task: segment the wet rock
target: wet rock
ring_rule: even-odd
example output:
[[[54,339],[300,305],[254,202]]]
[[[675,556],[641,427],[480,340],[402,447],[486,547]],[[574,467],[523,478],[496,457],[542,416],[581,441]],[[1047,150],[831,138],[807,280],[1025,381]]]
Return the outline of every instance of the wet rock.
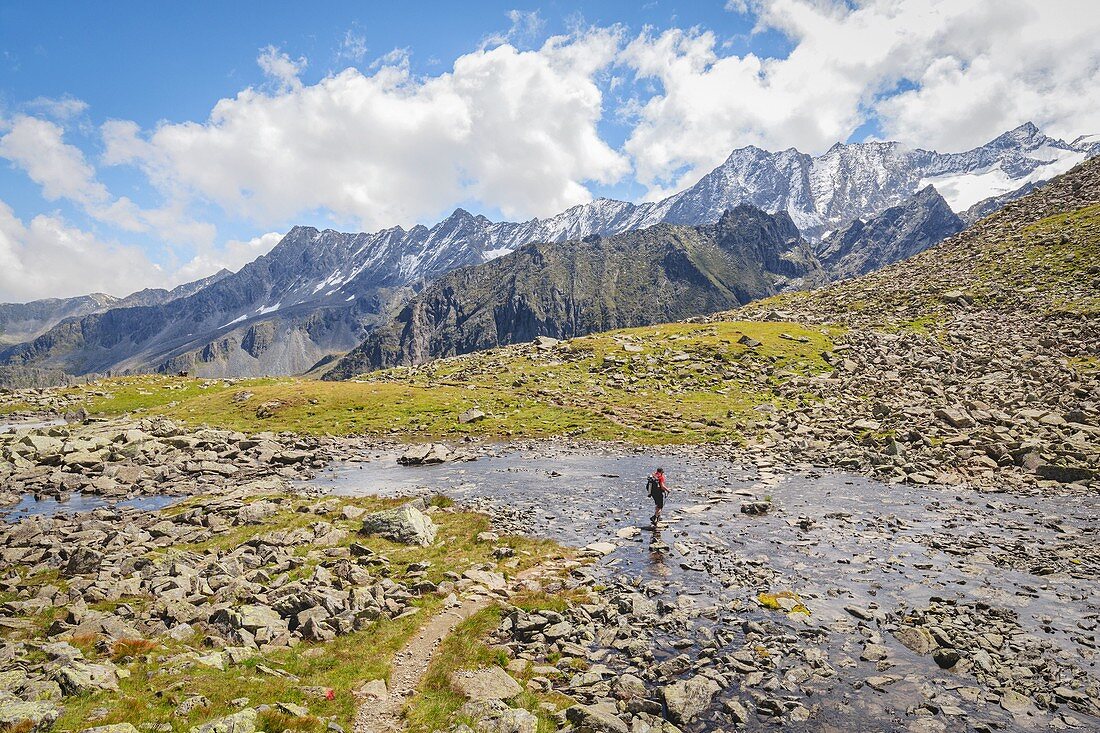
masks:
[[[671,720],[678,725],[689,723],[710,706],[715,695],[721,690],[721,686],[711,678],[700,675],[687,680],[681,680],[662,687],[663,698]]]
[[[409,466],[440,464],[455,459],[455,454],[448,448],[441,444],[428,444],[422,445],[410,446],[397,460],[399,464]]]
[[[905,647],[918,654],[923,655],[928,655],[936,647],[936,643],[930,632],[927,629],[918,627],[908,627],[897,631],[894,635]]]
[[[737,699],[730,699],[723,702],[723,708],[730,717],[733,722],[739,724],[744,724],[748,722],[749,718],[749,713],[745,706]]]
[[[938,648],[933,653],[933,658],[937,665],[944,669],[951,669],[960,661],[961,657],[960,653],[956,649],[950,648]]]

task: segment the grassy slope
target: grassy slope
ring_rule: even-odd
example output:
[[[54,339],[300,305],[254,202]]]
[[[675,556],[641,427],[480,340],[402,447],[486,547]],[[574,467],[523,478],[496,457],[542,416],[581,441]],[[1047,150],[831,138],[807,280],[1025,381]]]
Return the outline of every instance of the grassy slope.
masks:
[[[280,650],[221,671],[189,662],[188,653],[208,654],[199,637],[182,643],[165,638],[126,657],[91,637],[74,640],[89,659],[112,657],[130,674],[120,682],[120,691],[81,696],[65,700],[65,711],[54,730],[83,730],[93,710],[107,711],[95,723],[166,723],[178,731],[236,711],[234,700],[247,697],[251,706],[288,702],[307,706],[311,716],[289,720],[273,714],[263,727],[276,733],[287,728],[322,731],[318,718],[329,718],[349,730],[355,704],[352,692],[368,680],[387,677],[392,656],[442,603],[438,597],[426,596],[418,601],[421,613],[402,619],[378,621],[361,631],[322,644],[303,643],[292,649]],[[311,501],[272,495],[284,508],[261,524],[237,527],[200,543],[174,547],[172,552],[206,553],[238,547],[255,536],[302,527],[322,519],[350,531],[340,547],[356,542],[369,547],[390,560],[388,576],[401,583],[410,562],[431,562],[426,578],[438,583],[444,572],[491,564],[510,575],[550,558],[568,557],[569,551],[546,541],[506,535],[493,543],[478,542],[475,535],[489,528],[488,517],[476,513],[443,511],[432,515],[439,527],[438,540],[429,548],[399,545],[377,537],[363,537],[354,532],[360,522],[341,519],[339,509],[325,516],[297,510]],[[55,572],[25,577],[20,586],[30,595],[46,584],[64,588],[66,582]],[[32,637],[49,627],[55,608],[31,620],[28,631],[5,632],[15,638]],[[211,705],[181,718],[172,713],[180,702],[194,695],[206,696]],[[342,499],[340,504],[375,510],[392,505],[394,501],[370,497]],[[307,559],[295,576],[311,575],[323,552],[308,553],[308,547],[299,548]],[[97,610],[109,610],[123,602],[135,607],[152,601],[148,598],[129,598],[100,604]],[[492,548],[503,545],[515,550],[515,561],[493,559]],[[170,514],[204,503],[202,496],[163,511]],[[329,688],[335,692],[333,701],[303,690],[310,687]],[[263,673],[258,664],[292,674],[299,680]],[[160,551],[152,556],[158,563],[171,560]]]
[[[545,353],[524,345],[448,359],[413,369],[401,368],[365,375],[358,381],[332,383],[299,379],[239,381],[231,385],[223,381],[157,377],[124,377],[85,387],[89,411],[99,414],[161,414],[185,421],[252,432],[289,430],[317,434],[366,434],[409,439],[458,437],[469,434],[493,438],[569,435],[650,444],[689,442],[739,441],[751,433],[755,406],[777,401],[771,387],[793,374],[820,373],[828,368],[822,357],[842,330],[785,323],[731,322],[714,324],[684,323],[629,329],[576,339]],[[487,412],[486,420],[461,426],[456,417],[471,406]],[[756,349],[737,343],[743,334],[762,342]],[[272,402],[270,417],[257,417],[257,406]],[[246,401],[236,396],[242,392],[253,393]]]
[[[742,441],[753,436],[755,408],[766,403],[785,406],[774,389],[792,373],[815,374],[829,369],[822,356],[848,328],[905,329],[936,338],[961,311],[944,300],[948,291],[963,291],[979,308],[1007,314],[1025,312],[1044,319],[1088,319],[1100,312],[1100,296],[1094,284],[1100,260],[1100,203],[1065,212],[1062,195],[1070,185],[1087,202],[1099,197],[1100,162],[1094,162],[927,252],[875,273],[815,291],[780,295],[716,317],[712,323],[682,323],[623,330],[575,339],[547,353],[522,345],[369,374],[353,382],[333,383],[295,379],[238,381],[137,377],[119,378],[83,388],[91,411],[109,416],[135,410],[249,432],[291,430],[316,434],[364,434],[410,440],[476,435],[490,438],[568,436],[646,444]],[[1072,354],[1075,369],[1095,373],[1097,354]],[[754,321],[771,310],[784,311],[803,324]],[[459,425],[458,414],[478,406],[488,417],[477,423]],[[751,350],[737,342],[743,333],[763,343]],[[257,406],[270,402],[269,417],[257,417]],[[242,390],[254,393],[249,400],[234,399]],[[804,340],[783,339],[783,332]]]

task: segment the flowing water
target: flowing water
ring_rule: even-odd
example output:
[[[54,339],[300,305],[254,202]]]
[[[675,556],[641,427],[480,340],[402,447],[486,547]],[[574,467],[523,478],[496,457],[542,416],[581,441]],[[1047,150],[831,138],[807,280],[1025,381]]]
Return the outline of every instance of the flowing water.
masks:
[[[1096,677],[1095,624],[1100,615],[1096,542],[1100,529],[1100,500],[1096,497],[1025,498],[929,486],[889,485],[861,477],[802,469],[737,464],[700,456],[636,452],[501,449],[499,454],[469,462],[420,467],[398,466],[395,454],[380,453],[368,462],[339,464],[311,482],[342,495],[443,493],[469,506],[498,512],[524,531],[578,546],[607,541],[618,545],[598,566],[608,579],[625,576],[641,583],[660,583],[661,595],[672,601],[688,596],[698,605],[725,609],[740,600],[739,613],[709,614],[711,628],[750,617],[790,624],[791,634],[824,650],[838,674],[813,689],[814,703],[824,711],[802,730],[848,729],[857,722],[866,730],[905,730],[906,710],[933,697],[960,705],[946,730],[970,730],[971,712],[1003,730],[1046,728],[1046,715],[1015,719],[998,707],[996,695],[972,705],[951,692],[975,685],[973,678],[939,669],[930,657],[915,655],[886,633],[881,634],[890,651],[888,674],[900,678],[879,692],[863,686],[866,679],[883,671],[859,659],[864,640],[847,606],[883,613],[925,605],[933,596],[1015,610],[1022,629],[1050,645],[1052,654]],[[661,528],[649,527],[652,504],[645,494],[645,477],[658,465],[664,466],[672,489]],[[761,591],[794,590],[812,614],[790,616],[759,608],[754,600]],[[740,513],[741,503],[769,498],[775,509],[762,517]],[[678,639],[657,637],[657,660],[682,653],[672,646]],[[1073,713],[1089,729],[1100,730],[1100,720]]]

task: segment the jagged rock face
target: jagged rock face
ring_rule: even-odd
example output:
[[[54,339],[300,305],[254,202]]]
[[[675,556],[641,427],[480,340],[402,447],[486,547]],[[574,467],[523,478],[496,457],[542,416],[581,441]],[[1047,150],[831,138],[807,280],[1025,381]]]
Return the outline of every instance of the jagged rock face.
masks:
[[[784,214],[772,216],[748,205],[727,213],[716,225],[697,227],[663,225],[606,238],[592,237],[564,242],[529,245],[508,256],[446,275],[412,300],[392,322],[376,330],[367,341],[335,366],[328,378],[346,378],[371,369],[423,361],[541,337],[566,338],[600,331],[670,321],[737,305],[775,292],[822,282],[826,278],[790,218]]]
[[[224,269],[214,275],[170,289],[143,289],[124,298],[98,293],[68,298],[55,298],[38,300],[20,304],[14,303],[0,304],[0,343],[17,344],[36,338],[64,320],[117,308],[141,305],[155,305],[191,295],[232,273]]]
[[[833,278],[847,278],[867,273],[918,254],[963,229],[964,223],[932,186],[927,186],[905,204],[887,210],[866,222],[857,219],[845,228],[832,233],[819,246],[816,253],[823,266]]]
[[[639,205],[603,199],[571,208],[555,216],[518,223],[494,222],[459,209],[436,226],[353,234],[296,226],[271,252],[233,274],[171,298],[148,290],[67,323],[60,318],[41,320],[9,341],[35,337],[34,341],[0,350],[0,380],[11,383],[31,374],[185,370],[200,376],[249,376],[298,373],[353,347],[423,285],[457,268],[485,263],[533,242],[564,242],[594,235],[609,236],[665,223],[688,225],[714,224],[726,210],[747,202],[770,213],[785,212],[806,238],[816,243],[829,233],[906,203],[916,191],[932,183],[955,211],[984,206],[978,199],[1011,196],[1031,182],[1048,179],[1090,155],[1100,154],[1100,142],[1088,137],[1068,143],[1050,138],[1028,123],[970,152],[946,154],[907,149],[896,143],[838,144],[817,158],[792,149],[774,153],[751,147],[735,150],[724,163],[693,186],[661,201]],[[908,242],[855,258],[852,272],[888,264],[920,244]]]

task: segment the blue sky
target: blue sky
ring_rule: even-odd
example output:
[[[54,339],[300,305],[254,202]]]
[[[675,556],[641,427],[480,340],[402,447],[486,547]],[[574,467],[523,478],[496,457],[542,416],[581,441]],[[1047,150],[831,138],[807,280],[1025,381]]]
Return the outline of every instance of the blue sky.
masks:
[[[742,145],[820,153],[834,142],[888,137],[916,146],[964,150],[1030,118],[1054,134],[1087,133],[1096,121],[1096,22],[1050,34],[1077,0],[1055,1],[1048,12],[1019,0],[1015,9],[984,2],[781,0],[655,2],[299,3],[4,3],[0,15],[0,265],[0,300],[172,284],[226,265],[234,269],[266,250],[294,223],[364,230],[434,221],[458,205],[497,218],[528,218],[601,196],[634,200],[657,198],[690,183]],[[1056,42],[1073,53],[1060,61],[1047,52]],[[995,20],[1014,13],[1014,28]]]

